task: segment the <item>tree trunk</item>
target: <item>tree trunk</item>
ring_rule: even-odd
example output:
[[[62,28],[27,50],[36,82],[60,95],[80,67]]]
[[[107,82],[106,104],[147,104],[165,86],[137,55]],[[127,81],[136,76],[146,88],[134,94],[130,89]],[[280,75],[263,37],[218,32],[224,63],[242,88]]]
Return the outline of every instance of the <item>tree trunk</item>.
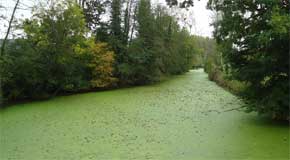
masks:
[[[136,26],[136,18],[137,10],[138,6],[136,4],[134,11],[133,20],[131,29],[131,33],[129,42],[130,44],[133,38],[134,31]]]
[[[4,39],[1,46],[0,57],[1,59],[2,57],[3,56],[5,51],[5,47],[10,31],[12,27],[12,24],[14,19],[15,13],[19,4],[20,0],[17,0],[17,1],[13,10],[12,15],[10,19],[8,28]],[[0,74],[0,107],[2,107],[3,101],[2,83],[2,77]]]
[[[20,0],[17,0],[17,1],[13,10],[12,15],[10,19],[8,28],[4,39],[2,43],[1,49],[0,56],[3,56],[4,54],[6,42],[8,38],[10,31],[12,27],[12,24],[14,19],[15,13],[19,4]]]

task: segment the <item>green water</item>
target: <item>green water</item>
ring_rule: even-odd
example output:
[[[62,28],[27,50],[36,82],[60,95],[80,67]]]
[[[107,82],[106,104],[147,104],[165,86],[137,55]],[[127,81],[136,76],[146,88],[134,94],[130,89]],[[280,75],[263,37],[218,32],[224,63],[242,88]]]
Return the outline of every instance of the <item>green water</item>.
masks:
[[[165,82],[156,85],[118,90],[61,97],[47,101],[16,105],[0,111],[1,140],[0,147],[0,160],[120,160],[145,160],[149,159],[160,160],[233,160],[237,159],[250,160],[289,160],[289,125],[270,121],[264,118],[259,118],[254,114],[247,114],[241,111],[221,112],[233,108],[238,108],[244,104],[239,99],[207,79],[207,75],[202,70],[189,72],[185,75],[175,77]]]

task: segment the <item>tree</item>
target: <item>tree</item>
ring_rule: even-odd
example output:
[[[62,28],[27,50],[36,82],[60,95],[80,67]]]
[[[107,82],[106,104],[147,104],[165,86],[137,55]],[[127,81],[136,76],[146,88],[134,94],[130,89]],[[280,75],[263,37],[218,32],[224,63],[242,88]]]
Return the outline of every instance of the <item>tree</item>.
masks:
[[[68,1],[68,3],[59,2],[51,4],[49,8],[43,8],[39,7],[35,12],[33,18],[24,20],[23,27],[25,33],[25,37],[16,39],[7,46],[7,53],[1,62],[1,67],[0,72],[3,84],[3,93],[5,100],[15,100],[31,98],[46,98],[57,95],[58,93],[73,92],[108,87],[112,86],[117,80],[113,77],[114,52],[110,51],[106,43],[96,43],[95,39],[86,37],[88,32],[86,26],[84,15],[81,8],[75,3]]]
[[[244,1],[232,1],[228,0],[222,1],[214,0],[210,0],[208,4],[209,8],[219,13],[220,17],[214,24],[215,28],[214,36],[222,49],[224,57],[230,68],[230,72],[235,79],[246,82],[249,86],[247,90],[244,94],[244,97],[257,105],[248,106],[249,111],[257,111],[262,114],[271,114],[273,118],[282,119],[289,118],[289,33],[290,24],[289,11],[289,2],[284,0],[280,1],[274,0]]]
[[[192,38],[186,30],[180,28],[176,20],[172,17],[168,15],[165,7],[155,11],[151,8],[151,3],[147,0],[142,0],[137,3],[133,0],[124,1],[118,0],[111,1],[111,18],[108,23],[102,22],[97,19],[95,21],[88,20],[88,15],[94,10],[87,10],[88,8],[98,4],[100,1],[87,0],[77,1],[72,0],[70,1],[52,1],[48,7],[36,7],[33,17],[24,21],[23,28],[25,32],[25,36],[17,39],[7,46],[7,54],[4,62],[1,62],[0,74],[3,75],[3,89],[5,100],[16,100],[30,98],[40,98],[53,96],[59,93],[74,92],[114,86],[118,79],[121,85],[138,85],[151,83],[161,80],[163,76],[174,74],[180,74],[186,72],[191,66],[191,56],[194,51],[192,45]],[[88,37],[89,28],[97,37]],[[96,19],[101,15],[96,14]],[[93,5],[89,3],[97,2]],[[126,8],[123,11],[122,6]],[[83,12],[87,12],[84,16]],[[114,78],[117,74],[118,78]]]
[[[91,76],[90,79],[90,84],[92,88],[99,88],[110,87],[114,85],[117,81],[113,74],[114,72],[114,55],[115,55],[113,51],[110,51],[108,45],[105,43],[95,43],[95,41],[94,40],[90,40],[89,42],[88,40],[88,48],[86,51],[86,55],[88,58],[88,62],[87,64],[89,68]]]
[[[86,27],[85,26],[85,20],[81,10],[78,6],[73,3],[65,4],[61,2],[57,4],[51,4],[50,9],[40,8],[35,13],[32,19],[24,21],[23,28],[27,36],[19,39],[14,42],[9,44],[8,53],[3,64],[3,70],[1,70],[1,75],[7,79],[3,81],[3,94],[6,99],[17,99],[37,97],[46,97],[57,94],[59,92],[72,91],[87,87],[87,80],[85,75],[86,69],[84,64],[81,60],[79,62],[80,56],[74,49],[76,45],[82,45],[85,40]]]
[[[157,53],[154,49],[154,41],[155,37],[154,24],[155,19],[154,18],[154,14],[152,13],[150,1],[146,0],[141,0],[138,4],[133,17],[133,21],[137,20],[133,24],[132,29],[136,29],[136,37],[132,40],[133,31],[131,31],[130,45],[129,45],[123,61],[122,61],[118,67],[118,69],[122,78],[121,79],[127,83],[132,84],[137,84],[139,85],[153,82],[159,80],[160,76],[158,67],[156,65]]]
[[[82,6],[86,20],[88,28],[95,33],[97,33],[99,28],[101,28],[103,29],[105,24],[102,21],[102,17],[106,12],[106,8],[107,8],[109,4],[109,0],[80,0],[83,2],[80,2],[80,6]]]
[[[152,45],[153,38],[151,37],[154,37],[154,16],[151,9],[151,2],[147,0],[140,0],[137,15],[137,20],[138,24],[137,27],[138,37],[144,41],[144,47],[151,47]]]
[[[190,7],[194,5],[194,0],[181,0],[183,1],[175,0],[166,0],[167,5],[171,6],[170,7],[174,6],[178,6],[182,8],[185,8]]]
[[[18,7],[20,0],[17,0],[13,9],[11,17],[9,21],[9,23],[7,31],[4,38],[1,42],[0,45],[1,43],[0,54],[0,67],[2,68],[0,72],[0,77],[1,75],[0,80],[0,108],[3,102],[3,93],[2,89],[3,81],[4,78],[3,77],[2,71],[4,67],[3,64],[5,60],[4,59],[4,54],[7,41],[8,37],[10,33],[11,27],[12,29],[12,24],[14,20],[16,11]],[[4,8],[4,6],[0,6],[0,10],[2,8]],[[0,14],[1,18],[3,18],[2,15],[1,16]]]
[[[123,52],[123,46],[124,48],[122,41],[123,43],[123,30],[121,26],[122,21],[121,18],[121,8],[122,4],[121,0],[113,0],[111,4],[111,13],[110,28],[110,32],[111,38],[110,42],[111,46],[116,53],[117,55],[117,64],[120,60],[121,62],[121,55]]]
[[[137,84],[145,84],[159,81],[165,75],[180,74],[186,72],[191,66],[192,55],[194,51],[192,44],[192,40],[188,32],[184,29],[181,30],[176,20],[172,17],[168,15],[166,9],[159,6],[153,11],[151,7],[150,1],[145,0],[141,0],[138,5],[136,17],[137,22],[136,29],[136,38],[132,40],[128,49],[128,63],[122,63],[121,68],[122,74],[130,83]]]
[[[126,5],[126,7],[124,17],[124,30],[123,43],[127,46],[128,44],[129,36],[131,25],[130,26],[131,22],[131,18],[133,5],[133,0],[127,0]]]
[[[151,81],[155,81],[160,75],[158,68],[156,64],[157,53],[153,50],[154,45],[155,33],[154,26],[155,28],[154,21],[154,15],[152,12],[151,6],[151,2],[147,0],[140,0],[138,5],[138,9],[136,17],[137,19],[137,37],[138,37],[135,42],[137,46],[135,47],[139,46],[141,48],[136,48],[136,52],[134,55],[137,59],[138,64],[139,62],[144,67],[140,68],[139,67],[140,71],[137,71],[136,76],[140,84],[141,83],[147,83]]]
[[[12,27],[13,19],[14,21],[16,11],[19,4],[20,0],[17,0],[12,12],[11,19],[10,17],[8,28],[5,36],[2,42],[0,54],[0,56],[3,56],[4,55],[5,47],[8,37],[10,33],[10,31]]]

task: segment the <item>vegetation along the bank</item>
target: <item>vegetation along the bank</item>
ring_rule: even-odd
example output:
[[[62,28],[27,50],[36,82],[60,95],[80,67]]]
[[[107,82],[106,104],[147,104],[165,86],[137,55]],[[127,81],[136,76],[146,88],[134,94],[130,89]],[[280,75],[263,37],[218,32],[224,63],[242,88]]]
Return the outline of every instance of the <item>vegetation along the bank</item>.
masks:
[[[4,101],[12,101],[24,99],[45,98],[65,93],[93,90],[94,89],[132,85],[141,85],[159,81],[165,76],[169,75],[180,74],[188,71],[191,66],[193,53],[193,38],[186,29],[180,27],[174,17],[170,16],[164,8],[160,6],[152,9],[150,1],[144,0],[136,2],[128,1],[124,10],[124,2],[117,0],[111,2],[107,1],[96,3],[87,0],[83,6],[71,1],[61,1],[53,3],[47,8],[38,6],[38,8],[34,11],[32,19],[26,19],[21,26],[24,30],[25,36],[8,42],[1,57],[1,78],[3,95]],[[110,20],[106,23],[102,22],[100,17],[105,14],[105,8],[110,8]]]
[[[64,0],[62,1],[48,1],[50,5],[44,6],[40,5],[35,7],[32,18],[24,20],[18,27],[24,30],[24,34],[20,37],[10,40],[5,38],[1,46],[0,71],[1,77],[1,102],[11,102],[19,100],[47,98],[62,94],[128,86],[149,84],[160,81],[167,76],[185,73],[192,68],[204,67],[210,79],[215,81],[220,85],[229,89],[242,97],[248,102],[247,111],[269,115],[275,119],[289,119],[289,30],[290,26],[289,1],[285,0],[261,0],[255,1],[209,0],[207,8],[215,12],[213,25],[215,29],[213,39],[191,35],[187,28],[181,26],[176,17],[169,14],[168,8],[161,6],[152,7],[149,0],[78,0]],[[193,0],[180,1],[174,0],[166,0],[168,7],[178,6],[183,9],[195,5]]]
[[[271,116],[275,119],[290,119],[289,114],[289,66],[290,18],[289,10],[290,5],[288,0],[263,0],[255,1],[209,0],[207,8],[215,12],[215,16],[213,25],[215,29],[214,34],[214,40],[200,38],[199,42],[203,42],[207,41],[204,50],[204,63],[205,69],[209,74],[209,78],[215,81],[220,85],[227,88],[240,95],[251,104],[247,108],[248,112],[256,111],[261,114],[266,114]],[[170,6],[177,5],[184,8],[194,5],[194,0],[179,1],[175,0],[166,0]]]

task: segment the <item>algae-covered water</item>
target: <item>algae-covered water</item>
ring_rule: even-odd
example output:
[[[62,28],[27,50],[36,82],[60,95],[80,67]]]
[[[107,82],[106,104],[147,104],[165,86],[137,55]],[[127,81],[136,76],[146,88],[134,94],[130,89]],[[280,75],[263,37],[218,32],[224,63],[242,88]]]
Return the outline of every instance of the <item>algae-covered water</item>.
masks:
[[[181,76],[177,76],[165,82],[156,85],[85,94],[56,98],[49,101],[15,105],[0,111],[1,140],[0,147],[0,160],[126,160],[145,160],[149,159],[160,160],[234,160],[238,159],[247,160],[289,160],[289,125],[260,118],[255,114],[247,114],[241,111],[222,112],[231,109],[243,106],[243,102],[233,95],[208,80],[206,74],[200,70],[196,70]]]

